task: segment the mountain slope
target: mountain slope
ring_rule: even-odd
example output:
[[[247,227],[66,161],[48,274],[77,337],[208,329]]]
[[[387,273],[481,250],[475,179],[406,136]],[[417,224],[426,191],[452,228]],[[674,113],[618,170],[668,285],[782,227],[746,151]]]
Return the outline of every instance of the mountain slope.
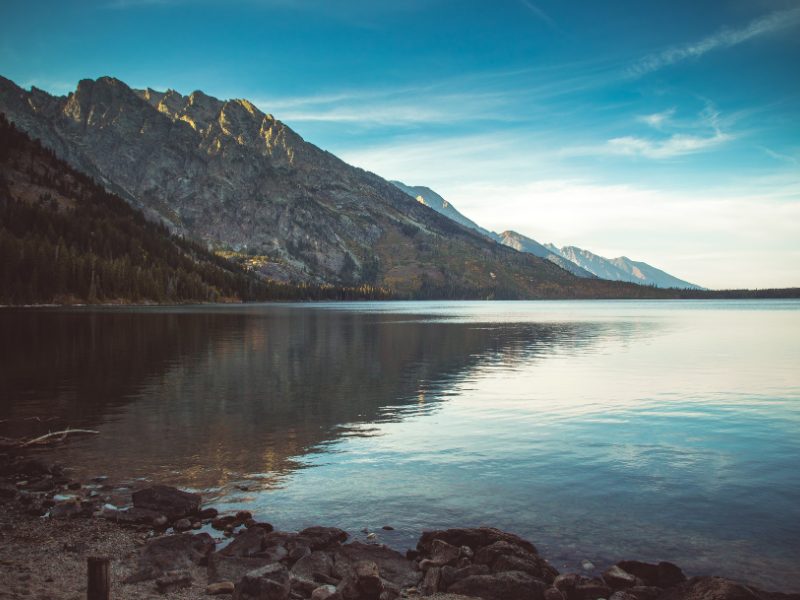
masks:
[[[583,249],[572,246],[567,246],[557,250],[560,255],[599,277],[604,279],[630,282],[645,285],[652,285],[662,288],[701,289],[701,287],[673,276],[644,262],[634,261],[624,256],[612,259],[605,258]]]
[[[500,241],[497,234],[481,227],[473,221],[463,215],[441,196],[430,188],[423,186],[409,186],[399,181],[393,180],[390,182],[410,196],[422,204],[431,208],[437,212],[462,225],[478,232],[495,241]]]
[[[500,242],[521,252],[526,252],[547,259],[562,268],[579,277],[586,278],[594,278],[596,275],[571,261],[560,254],[553,251],[534,240],[514,231],[504,231],[500,236]]]
[[[197,91],[186,97],[176,92],[134,91],[117,79],[81,80],[75,92],[66,97],[54,97],[34,88],[27,92],[6,79],[0,79],[0,109],[9,119],[75,167],[96,179],[151,216],[161,219],[175,232],[186,234],[230,256],[249,256],[263,275],[278,280],[342,284],[374,284],[407,294],[447,296],[540,297],[562,292],[574,284],[574,277],[547,261],[503,247],[425,207],[382,178],[349,165],[304,140],[284,124],[244,100],[220,101]]]

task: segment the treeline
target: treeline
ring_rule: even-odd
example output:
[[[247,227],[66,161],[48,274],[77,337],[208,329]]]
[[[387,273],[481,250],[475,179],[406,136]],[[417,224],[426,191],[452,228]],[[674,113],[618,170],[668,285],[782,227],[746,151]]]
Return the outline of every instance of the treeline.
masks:
[[[292,285],[262,280],[252,273],[208,251],[197,243],[172,235],[166,227],[146,220],[144,215],[98,185],[89,177],[74,170],[41,145],[16,128],[0,114],[0,304],[23,304],[62,302],[154,302],[158,303],[281,300],[314,300],[383,299],[391,296],[386,290],[371,286],[340,288],[332,286]]]

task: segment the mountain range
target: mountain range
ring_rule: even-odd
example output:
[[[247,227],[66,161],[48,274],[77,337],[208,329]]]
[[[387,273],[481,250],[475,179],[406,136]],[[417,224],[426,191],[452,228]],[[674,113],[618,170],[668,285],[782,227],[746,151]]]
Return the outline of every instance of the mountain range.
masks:
[[[36,88],[26,90],[0,76],[0,110],[15,125],[71,165],[175,233],[198,241],[210,250],[244,266],[266,279],[302,284],[373,285],[403,295],[418,297],[617,297],[648,295],[645,291],[573,275],[551,258],[514,250],[472,223],[445,202],[424,204],[381,177],[350,165],[304,140],[288,126],[244,100],[218,100],[198,90],[186,96],[174,91],[136,90],[112,77],[81,81],[68,96],[54,96]]]
[[[450,203],[428,187],[420,186],[410,186],[398,181],[391,182],[421,203],[432,208],[451,219],[484,235],[502,244],[522,252],[546,259],[577,276],[583,278],[597,278],[615,281],[621,281],[664,288],[703,289],[699,286],[680,279],[646,263],[632,260],[624,256],[612,259],[606,258],[574,246],[559,248],[552,244],[542,244],[533,239],[515,231],[508,230],[498,234],[482,227],[462,214]]]

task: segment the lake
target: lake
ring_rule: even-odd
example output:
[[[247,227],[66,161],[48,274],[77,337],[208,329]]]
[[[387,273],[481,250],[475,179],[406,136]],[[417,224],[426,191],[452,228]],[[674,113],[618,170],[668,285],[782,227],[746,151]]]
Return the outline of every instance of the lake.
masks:
[[[690,574],[720,574],[772,588],[800,588],[800,301],[588,301],[584,302],[408,302],[172,307],[0,310],[0,435],[26,435],[68,426],[98,429],[100,435],[75,438],[57,450],[57,457],[80,477],[110,475],[118,481],[142,478],[198,490],[218,508],[246,508],[282,530],[320,524],[340,526],[362,540],[365,528],[396,549],[412,547],[423,528],[488,524],[528,537],[559,570],[578,570],[584,558],[601,568],[622,558],[673,561]]]

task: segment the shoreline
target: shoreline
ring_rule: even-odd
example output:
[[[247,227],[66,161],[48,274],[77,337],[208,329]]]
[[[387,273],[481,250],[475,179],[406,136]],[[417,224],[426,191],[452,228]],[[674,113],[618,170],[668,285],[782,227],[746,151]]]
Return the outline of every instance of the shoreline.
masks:
[[[389,600],[411,598],[507,600],[681,600],[800,600],[800,594],[766,591],[719,577],[687,577],[678,566],[668,563],[650,564],[634,560],[621,560],[601,573],[590,563],[582,565],[583,572],[559,573],[529,542],[511,533],[484,527],[421,532],[417,547],[403,554],[377,543],[377,536],[370,532],[366,542],[350,541],[348,533],[335,527],[315,526],[296,532],[276,531],[271,524],[256,522],[248,511],[221,515],[212,507],[203,507],[202,497],[167,486],[146,485],[139,489],[121,488],[103,477],[85,482],[71,480],[66,469],[12,450],[0,455],[0,529],[4,542],[0,546],[0,596],[12,598],[85,598],[86,557],[100,555],[111,558],[112,599],[163,597],[178,600],[216,595],[238,599]]]

